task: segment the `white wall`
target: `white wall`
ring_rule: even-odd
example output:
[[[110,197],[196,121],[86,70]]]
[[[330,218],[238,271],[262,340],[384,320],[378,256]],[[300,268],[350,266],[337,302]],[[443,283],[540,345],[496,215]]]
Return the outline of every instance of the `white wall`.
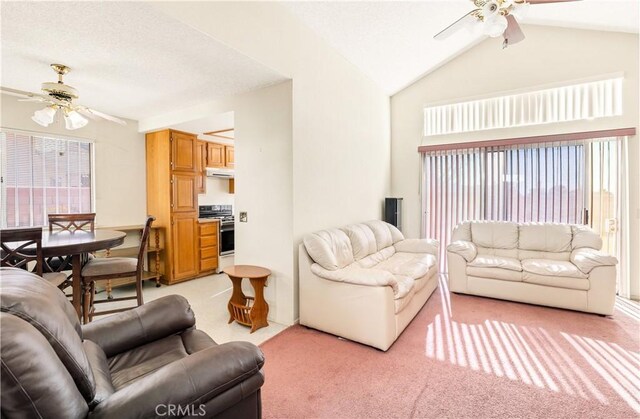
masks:
[[[390,153],[389,98],[379,87],[277,2],[207,2],[189,3],[188,7],[179,2],[161,2],[154,6],[293,80],[292,137],[292,173],[289,179],[280,179],[283,189],[292,182],[293,216],[293,240],[287,244],[292,259],[297,259],[297,245],[304,234],[320,229],[381,217],[383,200],[390,192]],[[290,324],[297,319],[297,288],[294,309],[286,323]],[[279,211],[279,204],[270,211]]]
[[[108,121],[91,121],[83,128],[72,131],[66,130],[62,119],[46,128],[37,124],[30,119],[34,111],[43,108],[42,104],[27,102],[19,102],[16,97],[1,94],[0,125],[4,128],[15,129],[53,135],[76,137],[95,141],[95,203],[96,221],[98,226],[121,226],[143,224],[146,216],[146,184],[144,135],[138,132],[137,121],[127,120],[127,126],[122,126]]]
[[[292,244],[293,238],[292,141],[292,83],[289,81],[252,92],[140,121],[140,129],[147,132],[177,125],[184,122],[217,114],[221,112],[235,111],[235,183],[234,210],[236,219],[234,263],[267,266],[273,273],[265,290],[265,297],[270,307],[269,319],[284,324],[293,324],[294,303],[296,299],[294,283],[295,279]],[[225,185],[227,180],[207,179],[207,187]],[[202,194],[199,199],[200,204],[215,196],[214,191],[208,189],[206,197]],[[238,211],[248,212],[248,223],[239,223]],[[211,203],[220,203],[217,196]]]
[[[418,235],[420,230],[419,172],[420,162],[417,150],[419,145],[462,142],[631,127],[640,128],[638,97],[639,86],[638,81],[638,34],[591,31],[535,26],[525,26],[526,40],[503,51],[500,45],[501,39],[489,39],[416,82],[391,98],[392,154],[392,195],[404,197],[405,226],[407,235]],[[624,114],[619,117],[535,126],[432,137],[424,141],[421,134],[423,123],[423,108],[428,104],[486,95],[563,81],[568,81],[601,75],[624,71]],[[639,176],[640,146],[637,136],[629,140],[631,223],[631,255],[640,255],[640,187]],[[639,296],[640,270],[638,258],[632,257],[633,296]]]
[[[206,194],[198,194],[198,205],[234,205],[235,195],[229,193],[229,180],[227,179],[215,177],[206,177]]]

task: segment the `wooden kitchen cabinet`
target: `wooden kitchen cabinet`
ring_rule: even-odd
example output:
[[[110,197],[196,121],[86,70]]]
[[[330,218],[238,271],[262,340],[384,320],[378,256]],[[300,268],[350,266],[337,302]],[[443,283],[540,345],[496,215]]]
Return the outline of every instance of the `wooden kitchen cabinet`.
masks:
[[[196,155],[197,164],[196,175],[196,194],[202,194],[206,193],[206,178],[207,156],[207,142],[198,140],[197,142]]]
[[[197,263],[197,255],[195,246],[197,235],[197,214],[174,214],[172,217],[172,223],[173,255],[172,259],[173,265],[173,274],[174,280],[178,281],[195,277],[199,271]]]
[[[207,142],[207,167],[218,168],[228,168],[233,169],[235,160],[234,153],[234,146],[211,142]]]
[[[197,168],[196,147],[196,136],[189,134],[175,131],[171,131],[170,140],[172,146],[171,153],[171,169],[177,171],[182,171],[195,173]]]
[[[207,167],[220,168],[225,166],[225,147],[223,144],[208,142],[207,145]]]
[[[196,175],[192,174],[176,173],[172,175],[171,185],[172,187],[172,197],[171,208],[173,212],[198,212],[198,205],[196,187]]]
[[[230,168],[234,168],[234,146],[227,146],[229,145],[225,146],[225,167]]]
[[[200,275],[213,273],[219,265],[218,255],[219,253],[218,242],[219,220],[212,221],[208,220],[208,221],[198,223],[199,237],[198,241],[200,254],[199,269],[199,273]]]
[[[199,271],[199,253],[197,245],[198,229],[197,181],[199,169],[197,135],[173,130],[164,130],[146,134],[145,144],[146,154],[147,213],[157,218],[153,227],[164,228],[163,243],[158,244],[165,250],[161,253],[159,265],[162,270],[161,283],[171,284],[196,277]]]

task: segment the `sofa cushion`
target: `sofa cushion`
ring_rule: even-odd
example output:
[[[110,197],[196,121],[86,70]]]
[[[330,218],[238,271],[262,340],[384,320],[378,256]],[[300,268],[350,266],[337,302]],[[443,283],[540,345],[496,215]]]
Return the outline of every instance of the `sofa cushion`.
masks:
[[[346,233],[338,229],[329,229],[309,234],[304,237],[303,241],[308,253],[314,261],[327,270],[335,270],[340,269],[354,262],[353,252],[351,243]]]
[[[602,238],[590,228],[588,226],[580,225],[572,225],[571,227],[573,235],[573,239],[571,244],[573,249],[586,248],[592,248],[599,251],[602,247]]]
[[[472,241],[477,245],[482,247],[502,249],[515,249],[518,245],[518,227],[517,223],[496,221],[479,221],[471,223],[471,231]]]
[[[370,227],[365,224],[354,224],[341,228],[347,234],[352,246],[354,259],[357,261],[365,257],[374,253],[378,250],[376,240],[373,232]]]
[[[586,291],[590,289],[590,283],[588,279],[571,277],[544,275],[528,272],[523,272],[522,274],[524,282],[551,287],[562,288]]]
[[[391,257],[375,266],[375,269],[380,269],[390,272],[395,275],[401,275],[410,277],[413,279],[417,279],[423,277],[436,263],[436,258],[431,254],[395,252]]]
[[[519,249],[524,250],[528,250],[548,252],[565,252],[571,250],[572,234],[571,226],[567,224],[537,223],[527,223],[519,226]]]
[[[404,236],[402,234],[397,228],[392,225],[382,221],[378,220],[374,220],[364,223],[370,227],[375,237],[376,241],[377,250],[380,250],[392,245],[399,241],[404,240]]]
[[[519,272],[523,270],[519,259],[496,256],[486,255],[478,255],[474,260],[468,263],[468,266],[483,268],[497,268],[506,269]]]
[[[571,253],[569,252],[548,252],[528,250],[518,250],[518,259],[522,260],[529,259],[544,259],[548,260],[569,261]]]
[[[522,261],[522,267],[523,271],[541,275],[548,275],[558,277],[587,278],[588,276],[579,270],[576,265],[567,261],[561,261],[542,259],[526,259]]]
[[[522,272],[513,270],[494,267],[483,267],[467,266],[466,271],[467,275],[476,277],[518,282],[522,281]]]
[[[385,248],[362,259],[355,263],[360,267],[365,268],[371,268],[384,261],[391,257],[396,251],[394,246],[390,246]]]

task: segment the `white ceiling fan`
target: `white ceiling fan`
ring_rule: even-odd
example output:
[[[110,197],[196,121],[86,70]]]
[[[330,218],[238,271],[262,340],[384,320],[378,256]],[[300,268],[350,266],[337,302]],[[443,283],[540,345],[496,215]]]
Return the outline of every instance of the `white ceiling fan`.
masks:
[[[100,118],[126,126],[126,122],[118,118],[78,104],[74,104],[73,100],[78,98],[78,93],[76,89],[68,85],[63,82],[63,76],[69,72],[70,68],[61,64],[51,64],[52,69],[58,74],[58,82],[43,82],[41,86],[42,93],[34,93],[21,91],[2,87],[0,90],[6,94],[20,97],[19,101],[41,102],[47,104],[46,108],[36,111],[32,117],[32,120],[42,126],[46,127],[53,123],[56,114],[59,110],[64,116],[66,129],[72,130],[84,127],[88,122],[87,117],[92,119]]]
[[[465,15],[434,36],[434,39],[439,40],[445,39],[462,28],[480,29],[485,34],[492,37],[497,37],[502,35],[504,39],[503,48],[522,41],[525,37],[518,22],[531,4],[539,4],[565,2],[579,0],[471,0],[474,4],[476,8]]]

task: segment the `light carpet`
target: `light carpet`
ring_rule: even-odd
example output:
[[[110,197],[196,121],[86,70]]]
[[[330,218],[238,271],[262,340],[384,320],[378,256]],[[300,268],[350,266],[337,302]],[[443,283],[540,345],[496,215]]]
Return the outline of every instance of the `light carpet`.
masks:
[[[263,415],[268,418],[409,418],[414,417],[489,418],[493,417],[572,418],[640,418],[640,325],[637,306],[632,303],[616,310],[614,316],[608,317],[471,296],[449,294],[444,280],[414,320],[387,353],[301,326],[289,328],[260,346],[267,357],[264,369],[266,378],[262,393]]]

